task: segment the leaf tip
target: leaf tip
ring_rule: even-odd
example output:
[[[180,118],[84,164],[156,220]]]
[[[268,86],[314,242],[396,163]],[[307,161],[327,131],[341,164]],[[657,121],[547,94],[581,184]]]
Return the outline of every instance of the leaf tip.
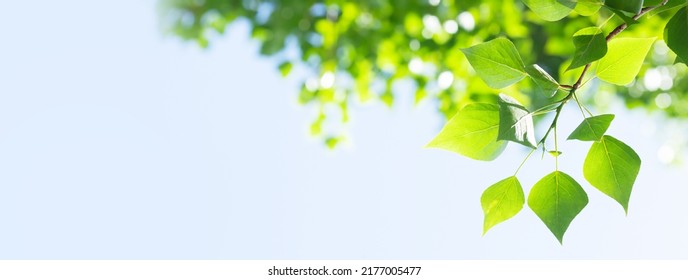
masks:
[[[434,143],[434,139],[432,140],[423,146],[422,148],[425,149],[435,148]]]
[[[561,245],[563,246],[563,241],[564,235],[566,231],[566,229],[565,228],[563,232],[555,232],[555,230],[550,229],[551,232],[555,237],[560,244]]]
[[[438,141],[438,136],[436,136],[428,142],[423,146],[424,149],[428,149],[443,148],[441,144],[437,143],[442,141]]]

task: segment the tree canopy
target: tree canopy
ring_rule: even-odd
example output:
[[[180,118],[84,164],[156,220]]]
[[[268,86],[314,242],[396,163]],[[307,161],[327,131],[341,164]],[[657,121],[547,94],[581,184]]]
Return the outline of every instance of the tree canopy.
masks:
[[[320,135],[323,122],[347,122],[347,108],[355,102],[379,101],[393,107],[396,94],[392,85],[401,80],[414,81],[416,102],[426,99],[433,100],[441,113],[449,118],[465,105],[477,101],[496,102],[499,91],[513,96],[528,108],[539,108],[548,102],[549,96],[532,93],[541,91],[539,82],[527,78],[512,86],[497,90],[491,88],[477,76],[460,50],[499,37],[509,38],[524,57],[524,65],[537,64],[555,80],[572,84],[581,72],[581,56],[600,55],[599,50],[589,50],[589,54],[577,50],[577,45],[596,42],[595,34],[606,34],[626,20],[631,24],[622,36],[663,38],[664,27],[677,9],[688,4],[685,0],[671,0],[662,8],[654,10],[637,24],[622,11],[603,6],[603,0],[549,1],[564,4],[563,15],[553,14],[544,18],[528,7],[543,1],[464,0],[460,1],[434,0],[425,1],[405,0],[358,0],[352,1],[330,0],[161,0],[162,17],[165,27],[181,38],[195,42],[206,48],[218,34],[224,34],[232,23],[242,20],[250,24],[252,37],[260,42],[260,54],[275,57],[277,67],[286,76],[295,64],[304,65],[311,73],[311,77],[303,80],[298,102],[320,108],[320,113],[313,121],[311,128],[313,134]],[[625,85],[600,84],[596,79],[587,80],[580,96],[582,103],[599,107],[608,105],[610,94],[619,97],[630,108],[640,107],[650,111],[661,110],[668,118],[688,118],[688,82],[685,65],[674,65],[676,58],[663,41],[658,40],[641,68],[639,75]],[[322,135],[331,144],[337,143],[338,135]],[[644,6],[658,5],[661,0],[646,0]],[[293,47],[299,51],[296,57],[285,50]],[[587,34],[579,33],[585,28],[590,28]],[[551,24],[552,17],[561,19]]]

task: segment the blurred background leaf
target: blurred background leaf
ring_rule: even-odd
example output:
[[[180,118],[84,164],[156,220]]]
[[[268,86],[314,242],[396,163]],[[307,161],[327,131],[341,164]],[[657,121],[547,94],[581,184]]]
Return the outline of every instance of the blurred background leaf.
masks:
[[[433,102],[440,113],[449,118],[468,102],[495,102],[498,91],[489,88],[475,74],[460,50],[499,37],[506,37],[514,42],[526,65],[537,64],[563,84],[573,84],[581,69],[567,70],[575,50],[572,38],[574,33],[586,27],[601,26],[605,34],[624,21],[609,9],[581,6],[559,22],[549,23],[538,17],[520,1],[484,0],[447,1],[443,0],[416,1],[412,0],[319,1],[309,0],[160,0],[160,13],[164,28],[181,39],[195,42],[202,47],[209,47],[213,39],[229,32],[228,26],[237,21],[247,21],[252,29],[252,37],[260,43],[260,54],[274,58],[277,69],[285,76],[295,67],[306,69],[307,77],[297,77],[303,80],[298,99],[301,104],[319,108],[312,121],[311,132],[333,147],[344,139],[342,131],[322,131],[323,123],[345,124],[348,120],[347,108],[352,104],[380,102],[388,106],[395,106],[395,83],[408,80],[415,86],[415,102]],[[649,112],[658,111],[672,119],[688,118],[688,79],[685,64],[674,64],[676,57],[661,39],[654,44],[637,78],[627,86],[616,86],[591,80],[579,91],[582,101],[591,108],[603,109],[619,99],[629,108],[641,108]],[[642,24],[634,24],[623,33],[623,37],[663,38],[664,25],[681,5],[673,0],[669,8],[640,19]],[[515,97],[530,109],[547,105],[548,96],[533,93],[539,90],[532,80],[526,79],[515,85],[501,90]],[[645,1],[647,6],[657,1]]]

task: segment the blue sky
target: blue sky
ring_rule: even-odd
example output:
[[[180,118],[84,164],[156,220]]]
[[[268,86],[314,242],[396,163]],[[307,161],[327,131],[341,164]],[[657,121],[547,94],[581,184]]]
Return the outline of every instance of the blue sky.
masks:
[[[4,1],[0,2],[0,156],[0,259],[382,259],[641,258],[688,258],[688,214],[686,166],[663,166],[656,157],[663,140],[661,119],[614,106],[609,111],[618,115],[609,133],[635,147],[643,160],[627,218],[618,204],[583,182],[581,167],[588,143],[564,143],[560,168],[579,180],[590,195],[590,203],[572,224],[561,246],[529,209],[481,237],[482,219],[479,198],[484,188],[512,174],[525,152],[513,144],[495,163],[476,162],[448,152],[421,148],[438,132],[443,122],[430,101],[414,107],[410,95],[403,96],[392,111],[380,105],[352,107],[351,142],[336,151],[328,151],[319,141],[308,136],[308,123],[314,111],[296,104],[297,78],[280,78],[275,61],[257,56],[257,44],[248,40],[246,25],[235,25],[224,38],[205,51],[162,35],[158,27],[154,1]],[[519,174],[526,190],[553,168],[553,159],[533,157]],[[581,119],[573,106],[564,112],[561,131],[570,131]]]

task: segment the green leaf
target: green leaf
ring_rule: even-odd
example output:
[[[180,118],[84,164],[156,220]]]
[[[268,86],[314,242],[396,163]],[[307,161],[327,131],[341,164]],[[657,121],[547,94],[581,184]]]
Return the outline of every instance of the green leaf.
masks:
[[[639,23],[638,22],[637,20],[633,18],[635,14],[633,13],[627,12],[617,9],[611,7],[605,6],[605,7],[619,17],[629,26]]]
[[[499,109],[499,131],[497,139],[502,140],[507,140],[521,144],[531,148],[536,148],[536,144],[533,120],[530,112],[513,98],[504,94],[500,94],[498,99]]]
[[[481,203],[484,214],[484,225],[483,234],[487,233],[489,229],[498,224],[511,218],[521,211],[525,202],[524,192],[519,181],[515,176],[511,176],[494,184],[486,189],[481,196]]]
[[[528,205],[558,239],[560,243],[563,243],[563,237],[572,220],[577,216],[588,203],[588,198],[586,193],[578,183],[570,176],[560,171],[556,171],[547,175],[535,184],[531,190],[528,199]]]
[[[605,36],[598,27],[589,27],[580,30],[573,35],[573,42],[576,50],[575,51],[571,65],[570,64],[566,71],[580,67],[598,60],[604,57],[607,52],[607,44]]]
[[[530,113],[533,115],[536,115],[545,113],[550,112],[555,110],[560,106],[561,102],[556,102],[549,104],[542,107]]]
[[[537,64],[532,65],[527,67],[526,70],[527,73],[532,80],[534,85],[533,90],[547,97],[553,96],[557,91],[560,85],[553,79],[549,73],[548,73]]]
[[[575,7],[577,3],[573,0],[523,0],[526,6],[527,6],[537,15],[541,18],[547,21],[556,21],[560,20],[568,15]]]
[[[644,6],[655,6],[660,4],[665,0],[645,0],[644,2]],[[681,1],[686,1],[684,0],[678,0]]]
[[[637,75],[647,54],[656,38],[618,38],[609,42],[607,54],[599,61],[597,68],[597,75],[600,79],[616,85],[625,85],[631,83]]]
[[[648,16],[651,17],[657,14],[671,10],[677,8],[688,6],[688,1],[684,0],[669,0],[666,5],[654,9],[648,13]],[[654,6],[648,4],[648,1],[646,1],[646,5],[649,6]],[[660,1],[660,4],[663,0],[656,0],[654,2]],[[653,3],[654,5],[658,5],[659,3]]]
[[[293,67],[292,63],[287,61],[285,61],[278,66],[278,68],[283,77],[286,77],[291,71]]]
[[[669,6],[671,7],[675,7],[679,5],[687,3],[687,1],[685,0],[668,0],[666,4],[661,7]],[[647,7],[659,6],[665,0],[645,0],[644,2],[644,6]],[[660,7],[655,8],[657,9],[662,8]]]
[[[575,10],[577,12],[581,15],[584,16],[590,16],[598,12],[599,9],[603,6],[604,2],[604,0],[578,0]]]
[[[670,19],[665,28],[664,39],[666,42],[668,47],[683,61],[688,61],[688,7],[682,8]]]
[[[497,139],[499,124],[499,108],[496,104],[482,103],[471,103],[462,108],[453,118],[449,120],[442,130],[426,147],[439,148],[455,152],[473,159],[487,161],[492,160],[499,156],[507,145],[507,141],[498,141]]]
[[[394,103],[394,96],[391,91],[392,90],[386,90],[381,96],[380,94],[380,99],[388,108],[392,108],[392,107]]]
[[[615,116],[612,114],[605,114],[591,117],[584,119],[582,123],[572,132],[568,138],[568,140],[595,141],[600,141],[609,127],[611,123]]]
[[[469,62],[475,70],[479,77],[489,86],[497,89],[506,87],[519,81],[526,76],[525,70],[525,66],[514,44],[509,40],[505,38],[499,38],[461,50],[466,56]]]
[[[642,8],[643,4],[643,0],[606,0],[605,3],[606,6],[623,11],[628,12],[633,14],[637,14]]]
[[[584,163],[583,173],[587,181],[593,186],[614,199],[619,202],[627,213],[628,209],[628,205],[633,185],[640,169],[641,161],[635,151],[624,143],[606,134],[599,142],[595,142],[590,149]]]

